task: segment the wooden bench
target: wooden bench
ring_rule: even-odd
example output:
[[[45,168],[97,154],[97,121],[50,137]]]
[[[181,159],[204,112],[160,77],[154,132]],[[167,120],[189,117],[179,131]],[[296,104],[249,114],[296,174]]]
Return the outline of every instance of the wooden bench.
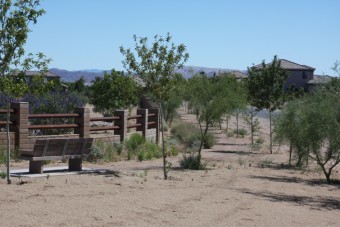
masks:
[[[29,173],[43,173],[43,161],[50,160],[62,160],[69,159],[69,171],[82,171],[82,158],[87,156],[90,153],[93,140],[93,138],[74,138],[64,139],[59,138],[55,139],[37,139],[34,145],[33,150],[28,150],[20,149],[21,159],[25,160],[29,160]]]

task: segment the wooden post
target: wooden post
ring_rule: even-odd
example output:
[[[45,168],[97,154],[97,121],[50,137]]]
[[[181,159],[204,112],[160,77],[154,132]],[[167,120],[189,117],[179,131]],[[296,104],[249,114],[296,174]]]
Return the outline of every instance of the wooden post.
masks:
[[[74,109],[74,113],[78,113],[80,116],[79,118],[75,118],[74,122],[79,125],[79,128],[75,129],[74,128],[74,133],[79,135],[80,138],[88,138],[90,133],[90,109],[88,108],[82,107],[78,108],[80,107]]]
[[[11,103],[11,107],[14,111],[14,113],[11,113],[10,117],[10,121],[14,124],[10,126],[10,131],[14,132],[15,134],[15,144],[17,149],[29,149],[29,145],[28,134],[29,134],[28,127],[28,125],[29,103],[27,102],[22,102],[18,103]]]
[[[119,129],[115,129],[114,132],[115,135],[120,135],[120,141],[123,142],[127,136],[127,118],[128,114],[126,110],[118,110],[114,112],[114,115],[120,117],[120,119],[114,121],[114,126],[119,126]]]
[[[141,126],[137,127],[137,131],[142,131],[142,136],[143,134],[144,139],[147,139],[148,120],[148,109],[138,109],[137,111],[137,115],[142,115],[142,118],[137,118],[137,124],[142,124]]]
[[[154,124],[149,126],[150,129],[153,128],[157,129],[156,130],[156,143],[159,144],[159,130],[160,126],[159,128],[160,121],[159,116],[160,118],[159,113],[159,109],[157,108],[151,108],[153,109],[149,109],[149,113],[151,114],[155,114],[156,115],[148,118],[148,122],[150,122],[154,121],[156,123]]]
[[[90,109],[84,107],[74,108],[74,113],[77,113],[81,116],[79,117],[74,119],[75,124],[78,124],[79,126],[78,128],[74,129],[74,133],[79,135],[80,138],[89,138],[90,134]],[[69,159],[69,171],[81,171],[82,169],[82,158],[79,158],[75,159]]]

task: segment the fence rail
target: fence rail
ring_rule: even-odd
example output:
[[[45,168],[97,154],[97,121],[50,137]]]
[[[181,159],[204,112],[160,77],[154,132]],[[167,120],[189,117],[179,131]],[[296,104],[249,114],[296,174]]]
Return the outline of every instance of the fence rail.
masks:
[[[26,149],[32,145],[31,140],[34,136],[29,136],[29,130],[36,130],[59,129],[73,129],[74,135],[86,138],[91,137],[91,133],[102,131],[113,131],[114,135],[118,135],[120,137],[120,141],[124,141],[127,136],[128,130],[133,128],[142,133],[145,138],[152,136],[157,143],[159,140],[159,113],[158,109],[138,109],[136,115],[128,116],[128,112],[124,110],[120,111],[115,111],[114,116],[106,117],[94,117],[90,118],[90,112],[89,108],[75,108],[73,113],[47,114],[29,114],[29,103],[11,103],[10,128],[10,132],[14,132],[15,144],[19,149]],[[39,119],[55,119],[53,118],[62,119],[70,119],[73,121],[68,124],[64,122],[54,124],[48,121],[46,124],[39,123]],[[90,122],[108,122],[113,123],[106,126],[95,126],[91,127]],[[6,123],[3,118],[0,122],[0,127],[4,127]],[[0,109],[0,114],[6,114],[8,110]],[[155,131],[149,131],[151,129],[155,129]]]

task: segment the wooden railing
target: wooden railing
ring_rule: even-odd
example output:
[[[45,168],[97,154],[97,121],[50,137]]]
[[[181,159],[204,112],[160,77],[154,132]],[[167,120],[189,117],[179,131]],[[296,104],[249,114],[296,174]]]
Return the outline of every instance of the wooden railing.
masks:
[[[138,109],[136,115],[128,116],[126,111],[116,111],[114,116],[106,117],[96,117],[90,118],[90,112],[88,108],[75,108],[74,113],[46,114],[28,114],[28,103],[13,103],[11,108],[10,123],[10,130],[15,133],[15,139],[18,147],[26,149],[28,141],[29,130],[63,129],[73,129],[73,133],[79,135],[79,137],[89,137],[91,133],[102,131],[113,131],[115,135],[119,135],[122,142],[126,138],[128,129],[133,129],[142,132],[143,136],[147,137],[147,131],[150,129],[156,129],[156,139],[157,143],[159,139],[158,137],[159,123],[158,109]],[[52,123],[42,124],[34,124],[34,120],[39,119],[52,119],[55,118],[59,118],[71,119],[73,123],[50,124]],[[111,125],[90,127],[90,122],[111,122]],[[8,110],[0,109],[0,114],[3,115],[7,113]],[[6,121],[2,120],[0,124],[2,128],[6,125]]]

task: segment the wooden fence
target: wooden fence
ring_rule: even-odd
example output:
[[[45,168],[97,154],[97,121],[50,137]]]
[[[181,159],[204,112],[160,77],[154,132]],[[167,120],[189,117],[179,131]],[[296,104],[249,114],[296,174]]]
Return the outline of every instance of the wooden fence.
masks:
[[[73,130],[73,133],[65,135],[54,135],[42,136],[44,137],[84,137],[82,138],[92,137],[97,139],[104,138],[114,141],[117,136],[119,141],[124,141],[128,136],[128,129],[135,129],[136,132],[139,132],[147,139],[159,142],[159,109],[155,108],[151,109],[138,109],[136,115],[128,116],[128,112],[125,110],[121,110],[115,111],[114,116],[108,117],[90,117],[90,109],[83,107],[74,109],[73,113],[51,114],[29,114],[29,103],[25,102],[21,102],[19,103],[11,103],[10,118],[10,131],[12,143],[19,149],[31,149],[35,140],[41,136],[34,136],[30,131],[34,130],[55,129],[69,129]],[[32,119],[55,119],[53,118],[73,119],[73,123],[53,124],[34,124]],[[107,122],[111,123],[110,125],[98,126],[91,126],[91,122]],[[6,144],[4,132],[0,132],[0,145]],[[0,119],[0,128],[3,131],[6,126],[6,121]],[[5,116],[7,111],[8,110],[0,109],[0,115]],[[113,135],[105,133],[113,131]],[[103,132],[98,135],[98,132]]]

